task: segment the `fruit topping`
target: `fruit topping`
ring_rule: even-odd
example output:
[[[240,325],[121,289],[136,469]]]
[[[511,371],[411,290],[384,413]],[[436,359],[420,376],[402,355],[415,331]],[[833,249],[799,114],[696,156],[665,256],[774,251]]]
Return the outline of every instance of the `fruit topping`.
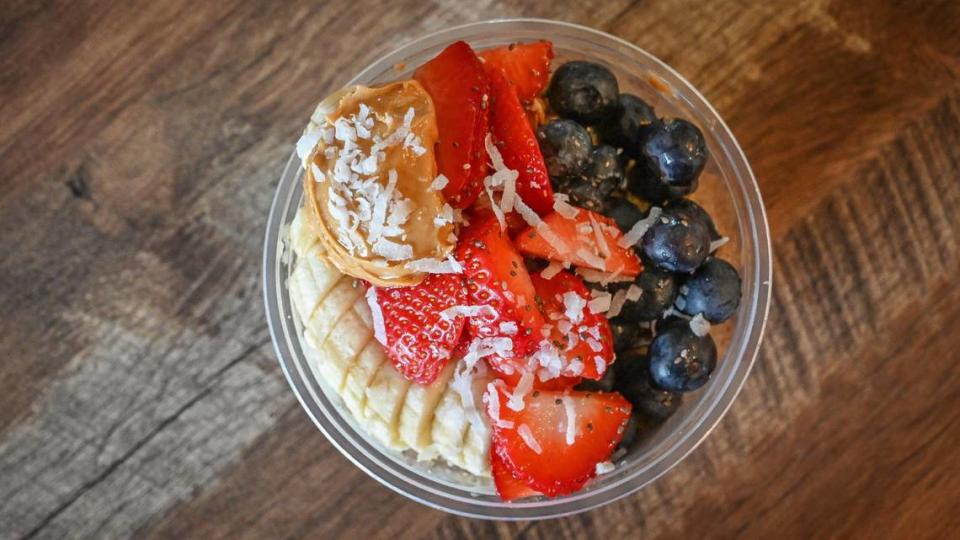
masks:
[[[701,221],[690,219],[682,212],[665,208],[642,237],[642,248],[644,255],[655,265],[670,272],[691,273],[709,256],[710,236],[707,227]]]
[[[637,96],[630,94],[622,94],[618,95],[616,111],[610,119],[598,125],[598,131],[603,141],[609,144],[623,149],[626,154],[632,157],[637,157],[642,144],[654,130],[659,121],[655,114],[653,107]]]
[[[621,283],[611,284],[610,288],[614,291],[625,291],[625,301],[620,311],[619,316],[626,320],[634,322],[652,321],[660,317],[666,310],[672,306],[677,295],[678,286],[676,277],[671,273],[652,266],[644,268],[642,272],[630,283]]]
[[[718,258],[712,257],[697,269],[684,283],[680,289],[682,294],[677,303],[678,307],[685,313],[692,315],[702,314],[705,319],[711,323],[719,323],[725,321],[735,314],[739,305],[741,296],[741,280],[737,271],[731,264]]]
[[[450,45],[434,58],[415,71],[414,78],[419,81],[430,95],[435,106],[439,137],[436,147],[436,160],[439,173],[445,176],[448,182],[442,190],[450,204],[457,208],[466,208],[470,206],[482,190],[482,181],[486,174],[486,156],[483,145],[483,140],[487,132],[490,88],[482,63],[471,48],[462,40]]]
[[[649,348],[650,371],[651,381],[656,387],[664,390],[681,392],[695,390],[707,382],[716,365],[716,346],[709,334],[698,335],[691,327],[690,322],[680,318],[658,326],[657,333]]]
[[[549,73],[550,63],[554,56],[552,45],[549,41],[541,40],[534,42],[511,45],[483,51],[480,55],[488,69],[492,67],[502,71],[522,103],[528,103],[536,97],[546,86],[549,79]]]
[[[532,391],[523,401],[522,407],[518,410],[504,405],[507,397],[501,387],[492,384],[484,395],[488,414],[494,420],[492,447],[513,477],[529,487],[550,497],[574,493],[597,474],[597,465],[607,461],[621,438],[632,408],[627,400],[615,393],[568,391]]]
[[[536,135],[550,177],[555,180],[576,178],[585,170],[590,161],[590,153],[593,147],[590,135],[581,125],[571,120],[557,119],[537,128]]]
[[[499,355],[506,358],[522,358],[534,350],[541,338],[541,332],[544,322],[535,302],[535,291],[522,259],[513,246],[506,232],[502,230],[496,218],[488,213],[473,217],[470,223],[461,233],[455,254],[462,267],[467,293],[466,305],[475,307],[476,313],[468,318],[472,336],[483,338],[504,338],[509,347]]]
[[[614,359],[613,338],[608,321],[604,314],[591,309],[591,293],[580,278],[566,271],[561,271],[548,279],[539,274],[531,276],[537,297],[537,302],[550,328],[549,345],[559,359],[559,365],[551,365],[550,356],[545,350],[547,344],[541,344],[540,355],[541,365],[548,373],[552,370],[563,375],[581,376],[587,379],[600,379]]]
[[[650,202],[655,204],[685,196],[696,190],[700,174],[706,164],[708,152],[702,132],[693,124],[683,119],[668,119],[654,127],[647,140],[642,143],[636,158],[636,164],[631,173],[629,187],[634,193]]]
[[[617,80],[611,71],[605,67],[595,63],[583,61],[572,61],[564,64],[556,70],[551,80],[547,93],[552,108],[563,117],[575,120],[585,125],[593,125],[610,117],[616,110],[619,92]]]
[[[581,175],[574,177],[561,179],[557,181],[558,190],[568,195],[573,204],[595,212],[603,213],[612,202],[611,195],[621,189],[625,183],[623,167],[618,150],[608,145],[600,145],[592,149],[587,167]]]
[[[492,67],[488,67],[488,73],[491,84],[491,98],[490,121],[494,142],[506,167],[518,173],[514,190],[524,203],[541,215],[549,212],[553,203],[553,192],[545,163],[533,131],[526,119],[524,110],[516,94],[505,78],[502,72]]]
[[[615,366],[617,380],[614,388],[630,401],[636,411],[653,420],[664,420],[673,414],[682,402],[682,393],[658,389],[652,385],[649,372],[649,359],[646,355],[631,351],[620,356]]]
[[[583,209],[576,209],[575,213],[564,215],[557,211],[544,217],[543,221],[548,229],[559,238],[559,242],[551,241],[533,227],[524,230],[516,238],[516,248],[524,254],[626,276],[635,276],[641,272],[641,265],[639,260],[630,248],[621,245],[622,234],[613,221],[599,214]]]
[[[501,499],[508,502],[541,494],[527,485],[523,482],[515,478],[495,449],[491,446],[490,454],[491,472],[496,490]]]
[[[449,360],[458,342],[465,323],[464,315],[446,311],[465,303],[466,295],[461,276],[456,274],[429,274],[422,282],[414,286],[370,288],[375,293],[376,305],[371,304],[375,325],[375,332],[381,340],[393,365],[406,378],[421,384],[430,384]]]

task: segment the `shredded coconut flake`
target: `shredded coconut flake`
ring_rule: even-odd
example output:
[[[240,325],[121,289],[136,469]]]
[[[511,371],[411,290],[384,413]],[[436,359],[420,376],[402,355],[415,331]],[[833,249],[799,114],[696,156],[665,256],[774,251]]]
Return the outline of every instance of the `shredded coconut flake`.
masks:
[[[441,318],[448,320],[453,320],[456,316],[473,317],[479,316],[485,312],[490,314],[491,318],[496,318],[498,314],[494,308],[488,305],[480,305],[464,306],[458,305],[442,310],[440,313]],[[482,341],[480,345],[484,345]]]
[[[514,425],[513,421],[508,421],[500,419],[500,393],[497,383],[504,384],[499,380],[488,382],[487,389],[484,395],[487,406],[487,411],[494,423],[496,427],[507,429],[512,429]]]
[[[707,336],[711,327],[710,323],[706,320],[702,314],[696,314],[688,323],[692,332],[699,337]]]
[[[542,454],[542,449],[532,432],[527,424],[520,424],[517,429],[517,432],[526,445],[538,455]]]
[[[556,276],[562,269],[563,267],[561,264],[555,261],[552,261],[542,270],[540,274],[542,278],[549,280]]]
[[[322,138],[321,130],[307,130],[301,136],[296,145],[297,156],[305,163],[307,162],[317,144]]]
[[[373,252],[381,256],[388,261],[400,261],[409,260],[413,255],[412,246],[405,244],[396,243],[385,238],[380,238],[373,246]]]
[[[626,282],[634,280],[632,278],[620,275],[619,272],[610,273],[588,268],[577,268],[576,273],[587,282],[605,285],[612,282]]]
[[[532,390],[534,380],[534,376],[532,372],[526,371],[521,374],[522,375],[508,401],[507,406],[514,411],[519,411],[523,410],[525,406],[524,399],[528,393]]]
[[[663,210],[659,207],[653,206],[646,217],[636,222],[626,234],[618,240],[619,245],[625,248],[630,247],[638,243],[643,237],[647,231],[660,216]]]
[[[606,317],[611,318],[618,316],[626,302],[628,293],[628,289],[621,289],[613,294],[610,306]]]
[[[587,305],[587,301],[577,293],[572,291],[569,291],[562,294],[562,299],[565,310],[564,314],[571,323],[576,324],[583,320],[583,308]]]
[[[612,300],[610,293],[606,292],[602,292],[596,297],[589,301],[588,308],[594,314],[604,313],[610,310]]]
[[[435,178],[431,184],[428,189],[431,191],[439,191],[445,188],[449,181],[445,175],[441,174]]]
[[[635,284],[631,284],[627,290],[626,299],[630,301],[638,301],[642,296],[643,291],[640,287]]]
[[[598,356],[594,356],[593,358],[598,375],[602,375],[606,370],[606,363],[602,357]]]
[[[562,400],[566,416],[566,420],[565,439],[568,446],[573,444],[575,440],[576,430],[576,413],[572,399],[567,395],[563,395]]]
[[[581,247],[576,250],[576,256],[582,260],[586,264],[596,269],[603,269],[605,265],[604,260],[587,249]]]
[[[595,469],[596,474],[599,475],[605,474],[614,470],[615,470],[615,465],[610,461],[604,461],[596,464]]]
[[[599,253],[603,258],[607,258],[611,255],[610,249],[604,236],[600,225],[591,213],[589,217]]]
[[[377,299],[376,287],[370,286],[366,292],[366,299],[370,308],[373,322],[374,331],[374,335],[378,342],[387,347],[387,342],[384,319],[382,311]]]
[[[442,261],[437,259],[429,258],[417,259],[404,264],[407,269],[414,271],[438,274],[450,273],[451,274],[458,274],[464,272],[462,267],[453,257],[449,257]]]
[[[499,322],[499,330],[503,335],[510,336],[518,334],[518,326],[516,322],[511,321]]]
[[[711,242],[709,246],[709,252],[712,253],[728,243],[730,239],[727,237],[722,237],[718,239]]]
[[[564,218],[569,219],[574,219],[579,213],[579,208],[573,206],[568,203],[568,197],[566,194],[556,193],[554,196],[553,209]]]

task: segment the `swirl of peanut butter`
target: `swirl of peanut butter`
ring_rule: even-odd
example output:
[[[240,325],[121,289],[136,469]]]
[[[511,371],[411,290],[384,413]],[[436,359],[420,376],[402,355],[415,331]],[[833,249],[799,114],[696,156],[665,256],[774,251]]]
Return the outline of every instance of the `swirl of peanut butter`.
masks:
[[[423,266],[413,261],[442,261],[448,257],[456,241],[452,210],[446,203],[438,187],[434,147],[438,135],[435,112],[429,95],[417,81],[406,80],[375,88],[355,86],[333,95],[322,103],[301,143],[311,147],[304,155],[305,175],[305,206],[309,210],[310,220],[325,249],[327,259],[342,272],[380,286],[413,285],[424,279]]]

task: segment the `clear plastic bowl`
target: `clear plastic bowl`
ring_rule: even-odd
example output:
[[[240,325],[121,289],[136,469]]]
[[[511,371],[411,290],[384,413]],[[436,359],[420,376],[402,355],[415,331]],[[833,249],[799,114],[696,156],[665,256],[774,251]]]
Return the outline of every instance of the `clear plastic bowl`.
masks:
[[[658,429],[650,433],[619,462],[615,470],[591,482],[580,492],[564,497],[509,503],[500,502],[490,485],[444,465],[418,463],[413,456],[384,449],[356,426],[334,393],[327,390],[302,353],[299,326],[286,287],[293,259],[282,238],[302,201],[302,172],[295,152],[291,156],[280,178],[267,225],[264,260],[265,306],[274,344],[284,373],[306,412],[334,446],[357,466],[390,489],[426,505],[468,517],[495,519],[533,519],[563,516],[601,506],[639,490],[676,465],[706,437],[729,408],[743,384],[757,355],[768,311],[772,262],[768,226],[757,183],[736,140],[712,107],[687,81],[664,63],[622,39],[578,25],[538,19],[506,19],[467,24],[427,35],[380,57],[346,84],[374,85],[404,78],[454,40],[465,40],[478,50],[520,41],[551,39],[557,56],[553,66],[570,59],[586,59],[607,65],[619,78],[621,91],[636,93],[654,105],[659,115],[685,118],[701,126],[712,156],[695,197],[706,207],[730,242],[719,253],[739,268],[743,281],[743,300],[736,318],[712,329],[722,354],[712,380],[697,392],[687,395],[680,410]],[[304,110],[304,123],[311,111]]]

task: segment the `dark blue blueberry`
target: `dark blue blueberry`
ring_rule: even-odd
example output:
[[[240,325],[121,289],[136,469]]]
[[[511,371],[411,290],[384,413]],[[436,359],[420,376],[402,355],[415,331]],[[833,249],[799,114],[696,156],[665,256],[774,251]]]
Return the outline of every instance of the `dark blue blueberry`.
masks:
[[[547,90],[547,96],[551,106],[560,116],[575,120],[585,125],[592,125],[612,116],[616,109],[619,91],[616,77],[605,67],[591,62],[581,61],[571,61],[560,66],[553,75]]]
[[[591,151],[593,146],[590,134],[579,124],[571,120],[557,119],[538,127],[536,133],[548,172],[553,180],[572,179],[582,174],[589,164]]]
[[[623,318],[617,317],[609,321],[613,338],[615,352],[620,353],[626,350],[634,347],[641,334],[639,325],[634,321],[629,321]]]
[[[669,119],[656,126],[650,136],[641,146],[630,176],[630,189],[639,196],[655,204],[685,196],[697,189],[699,176],[707,161],[708,153],[704,138],[699,128],[686,120],[678,119]]]
[[[695,390],[707,382],[716,365],[717,355],[716,346],[710,335],[698,336],[692,331],[687,321],[677,321],[671,324],[661,325],[649,348],[649,367],[651,380],[655,387],[666,391],[682,392]]]
[[[701,313],[710,323],[719,323],[728,319],[736,313],[741,297],[741,279],[736,269],[730,263],[712,256],[687,279],[682,290],[685,292],[683,301],[677,304],[683,306],[682,311],[690,315]]]
[[[605,215],[613,219],[624,234],[631,229],[635,223],[647,215],[642,210],[625,197],[615,197],[609,203]]]
[[[636,321],[651,321],[660,317],[674,302],[677,295],[678,285],[676,277],[671,273],[653,266],[648,266],[630,283],[619,283],[617,288],[627,288],[631,285],[635,285],[640,288],[641,292],[640,298],[635,301],[628,300],[624,303],[619,316],[627,320]]]
[[[709,254],[710,236],[707,226],[697,220],[688,219],[686,215],[666,208],[645,234],[641,242],[642,251],[647,260],[664,270],[680,273],[691,273],[702,264]]]
[[[717,228],[709,214],[702,207],[692,200],[685,198],[670,201],[665,207],[684,215],[689,219],[700,221],[706,225],[712,240],[716,240],[721,238]]]
[[[578,390],[589,391],[608,392],[612,391],[615,385],[615,379],[616,377],[614,369],[608,369],[599,380],[595,380],[585,379],[575,387]]]
[[[637,157],[642,144],[654,130],[659,121],[655,114],[653,107],[635,95],[629,94],[619,94],[616,111],[609,121],[603,123],[598,126],[598,131],[603,141],[614,146],[624,149],[625,153],[632,157]]]
[[[615,388],[634,406],[635,410],[650,419],[662,421],[674,413],[682,402],[682,398],[679,393],[655,388],[651,382],[649,371],[649,357],[635,352],[626,354],[616,360],[613,366],[618,367]]]
[[[611,191],[614,189],[621,189],[625,187],[625,175],[622,158],[619,151],[610,145],[602,144],[593,148],[590,157],[590,162],[586,169],[584,175],[587,180],[599,184],[609,185]]]
[[[554,182],[555,189],[570,196],[571,204],[596,212],[603,213],[607,210],[612,202],[611,195],[620,190],[624,182],[623,168],[620,162],[618,151],[612,147],[604,145],[593,148],[590,154],[590,161],[582,174],[578,176],[560,179]]]

